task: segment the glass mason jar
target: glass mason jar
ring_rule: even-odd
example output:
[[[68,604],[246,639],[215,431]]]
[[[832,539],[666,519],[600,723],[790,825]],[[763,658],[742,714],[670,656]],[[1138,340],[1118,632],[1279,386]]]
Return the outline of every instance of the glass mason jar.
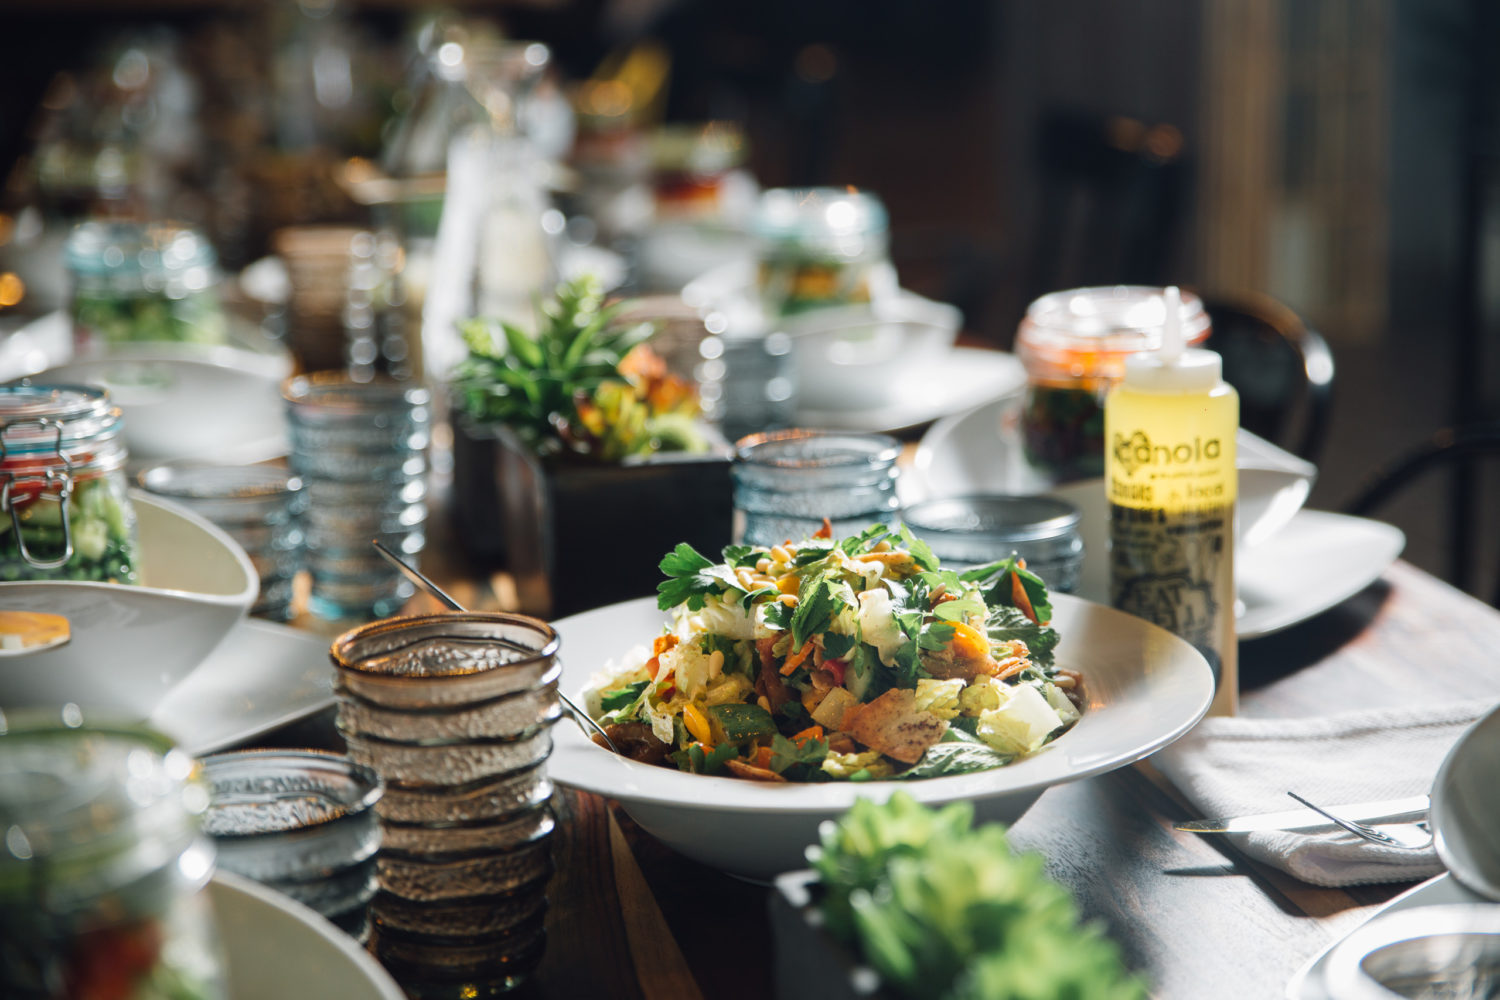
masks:
[[[1025,459],[1048,481],[1055,483],[1103,476],[1104,459],[1103,402],[1110,388],[1123,377],[1126,358],[1132,353],[1159,348],[1166,309],[1161,289],[1135,285],[1077,289],[1050,293],[1031,303],[1016,335],[1016,354],[1027,370],[1028,383],[1020,418],[1020,431]],[[1181,293],[1181,328],[1186,344],[1200,344],[1210,333],[1210,319],[1195,294]]]
[[[0,385],[0,580],[75,580],[135,584],[138,580],[140,557],[134,510],[127,494],[126,450],[120,436],[123,416],[101,388],[78,386],[34,386]]]
[[[193,230],[162,225],[93,221],[76,226],[65,245],[64,260],[73,282],[72,309],[76,350],[85,354],[107,344],[143,341],[222,343],[227,340],[227,326],[217,292],[220,277],[213,248]]]
[[[200,835],[197,822],[209,799],[194,775],[194,762],[163,736],[143,727],[86,725],[71,705],[60,714],[13,713],[0,731],[0,978],[6,996],[26,1000],[76,1000],[111,997],[222,1000],[227,996],[214,922],[205,887],[213,871],[214,847]]]
[[[750,435],[737,442],[731,472],[734,484],[733,540],[740,544],[773,546],[810,537],[829,519],[835,539],[859,532],[874,523],[894,522],[900,505],[895,489],[900,442],[886,435],[793,430]]]
[[[895,274],[888,258],[888,217],[881,200],[869,193],[828,188],[774,189],[763,192],[756,209],[752,227],[758,241],[758,292],[767,317],[784,317],[819,308],[866,303],[894,295],[896,288]]]

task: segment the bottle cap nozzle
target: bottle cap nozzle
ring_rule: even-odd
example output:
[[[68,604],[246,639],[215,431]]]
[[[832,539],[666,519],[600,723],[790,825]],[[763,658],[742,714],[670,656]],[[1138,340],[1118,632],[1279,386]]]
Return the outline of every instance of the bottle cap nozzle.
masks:
[[[1161,362],[1165,365],[1172,365],[1179,359],[1183,351],[1183,340],[1181,326],[1181,294],[1178,286],[1173,285],[1165,288],[1163,297],[1164,301],[1164,320],[1160,353]]]

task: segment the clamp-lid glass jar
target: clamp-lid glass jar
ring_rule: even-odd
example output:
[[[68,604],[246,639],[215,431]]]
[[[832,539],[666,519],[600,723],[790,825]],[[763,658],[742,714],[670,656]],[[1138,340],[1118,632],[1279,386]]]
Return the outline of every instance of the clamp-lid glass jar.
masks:
[[[75,706],[67,706],[59,716],[22,713],[0,717],[0,977],[8,996],[45,1000],[115,997],[220,1000],[226,996],[217,936],[204,888],[213,872],[213,845],[199,833],[199,818],[208,803],[208,793],[195,778],[193,761],[163,736],[142,727],[85,724]]]
[[[133,584],[138,581],[139,549],[134,511],[127,494],[126,450],[120,437],[122,414],[101,388],[68,385],[38,386],[24,384],[0,386],[0,580],[79,580]]]
[[[758,286],[763,307],[769,317],[783,317],[823,307],[866,303],[896,293],[895,275],[888,258],[888,215],[879,198],[869,193],[831,188],[773,189],[763,192],[756,209],[753,228],[759,243]]]
[[[209,243],[191,229],[153,224],[93,221],[76,226],[65,245],[64,259],[73,283],[72,311],[76,348],[86,353],[104,344],[140,341],[223,343],[227,338],[227,329],[217,290],[220,279],[215,253]]]
[[[1160,347],[1166,308],[1161,288],[1134,286],[1112,286],[1069,290],[1047,294],[1031,304],[1018,330],[1015,352],[1027,370],[1028,384],[1020,419],[1022,446],[1028,462],[1053,483],[1103,476],[1104,461],[1103,402],[1110,388],[1122,378],[1127,356]],[[1186,344],[1198,344],[1210,334],[1210,321],[1198,297],[1184,291],[1181,296],[1180,326]]]

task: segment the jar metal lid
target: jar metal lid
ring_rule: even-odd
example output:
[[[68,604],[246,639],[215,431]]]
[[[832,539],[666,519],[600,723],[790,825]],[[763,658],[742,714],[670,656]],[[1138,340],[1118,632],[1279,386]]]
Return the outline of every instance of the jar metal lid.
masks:
[[[302,479],[282,467],[266,465],[244,466],[228,466],[203,463],[165,463],[144,469],[137,478],[143,488],[160,496],[188,500],[232,500],[283,499],[303,490]]]
[[[950,537],[962,536],[998,541],[1032,541],[1061,537],[1077,531],[1081,518],[1078,508],[1059,498],[1044,496],[973,495],[924,501],[903,509],[902,519],[917,534],[932,533]]]
[[[107,392],[99,387],[67,384],[33,385],[23,383],[0,386],[0,446],[5,454],[28,454],[53,452],[112,435],[119,430],[122,419],[121,410],[110,402]]]
[[[893,464],[900,455],[900,441],[887,435],[814,431],[791,429],[754,434],[740,439],[735,443],[735,461],[746,465],[783,469],[822,469],[884,467]]]
[[[180,272],[196,268],[204,270],[206,287],[209,270],[216,265],[217,259],[212,246],[192,229],[164,225],[111,221],[89,221],[76,226],[65,243],[64,258],[67,268],[74,273],[94,276],[143,274],[149,272]]]
[[[16,893],[34,893],[43,879],[49,900],[63,904],[76,902],[129,883],[176,860],[198,836],[198,817],[208,805],[207,791],[197,782],[194,762],[163,735],[144,726],[86,721],[75,705],[61,710],[0,714],[0,899]]]
[[[776,243],[804,244],[810,248],[835,250],[842,253],[855,254],[864,252],[864,238],[885,235],[890,223],[886,210],[878,197],[866,192],[825,187],[805,189],[778,188],[764,191],[757,205],[754,218],[754,230],[762,239]]]
[[[1047,294],[1030,304],[1017,333],[1016,350],[1023,361],[1036,361],[1074,368],[1097,368],[1097,373],[1117,376],[1123,372],[1124,358],[1132,353],[1160,348],[1165,312],[1162,289],[1143,286],[1114,286],[1075,289]],[[1199,298],[1186,290],[1181,295],[1180,321],[1185,344],[1200,344],[1210,333],[1210,320]]]

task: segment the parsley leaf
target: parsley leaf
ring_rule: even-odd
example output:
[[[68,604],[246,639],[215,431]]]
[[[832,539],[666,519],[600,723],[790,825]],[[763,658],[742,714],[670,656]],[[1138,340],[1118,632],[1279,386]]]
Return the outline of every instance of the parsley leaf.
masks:
[[[1050,626],[1036,624],[1017,608],[1006,606],[994,606],[991,610],[987,623],[987,632],[992,642],[998,643],[1019,639],[1025,642],[1031,660],[1040,666],[1049,666],[1053,661],[1053,652],[1059,641],[1058,633]]]
[[[854,636],[833,632],[825,632],[823,639],[823,649],[825,657],[832,659],[842,659],[854,648],[858,641]]]
[[[866,554],[881,540],[890,535],[890,529],[887,525],[875,524],[869,527],[859,534],[843,539],[837,546],[847,555],[852,557],[858,554]]]
[[[733,743],[722,743],[706,753],[700,743],[695,742],[688,745],[686,749],[672,753],[671,757],[678,766],[680,770],[698,774],[714,774],[722,771],[724,762],[736,756],[739,748]]]
[[[627,685],[621,688],[606,692],[601,697],[601,710],[611,712],[628,707],[635,701],[648,685],[648,681],[642,680]]]
[[[799,650],[812,635],[827,631],[836,609],[835,594],[835,582],[824,576],[805,578],[799,592],[799,602],[791,617],[793,650]]]
[[[736,568],[753,568],[758,561],[766,556],[766,552],[747,545],[729,545],[722,550],[725,562]]]
[[[919,566],[926,571],[936,571],[940,569],[940,562],[926,542],[913,535],[904,523],[896,524],[897,536]]]
[[[1044,581],[1034,573],[1020,566],[1020,559],[1014,555],[1009,558],[968,570],[961,575],[962,580],[979,583],[985,600],[992,608],[998,606],[1016,606],[1012,576],[1019,578],[1022,587],[1040,623],[1049,623],[1052,617],[1052,608]]]
[[[768,627],[776,631],[784,631],[790,628],[794,610],[787,605],[778,601],[773,601],[767,605],[763,620]]]
[[[960,598],[940,603],[934,607],[933,614],[941,620],[950,622],[966,620],[970,615],[985,614],[987,610],[977,594],[971,593]]]
[[[828,753],[827,742],[808,738],[800,746],[784,736],[777,734],[771,742],[772,753],[770,761],[770,769],[779,774],[784,772],[794,765],[800,764],[815,767],[819,766]]]
[[[723,582],[712,574],[703,572],[716,566],[684,541],[660,561],[659,569],[670,578],[658,584],[658,608],[668,610],[685,602],[690,610],[701,610],[705,596],[722,592]]]
[[[930,746],[917,763],[897,776],[903,779],[937,777],[990,769],[1010,763],[1013,757],[998,751],[971,735],[950,727],[939,742]]]

